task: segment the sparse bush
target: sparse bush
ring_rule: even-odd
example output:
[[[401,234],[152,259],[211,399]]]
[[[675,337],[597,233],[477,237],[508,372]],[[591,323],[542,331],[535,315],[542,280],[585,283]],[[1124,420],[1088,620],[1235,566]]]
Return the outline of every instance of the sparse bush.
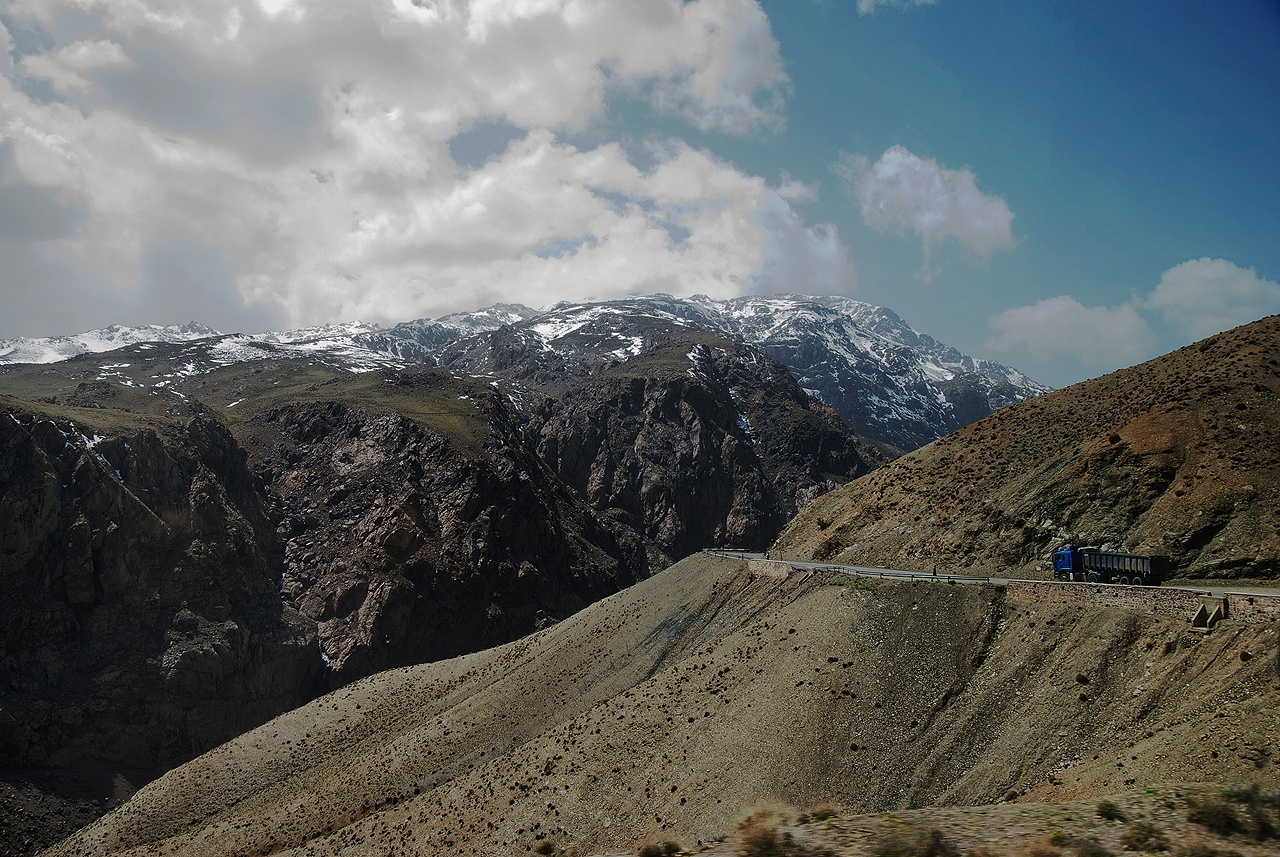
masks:
[[[1095,840],[1086,840],[1074,844],[1077,857],[1114,857],[1114,854]]]
[[[1097,816],[1109,821],[1126,821],[1126,816],[1117,804],[1109,800],[1104,800],[1098,804],[1096,811]]]
[[[945,839],[939,830],[935,829],[927,833],[911,836],[896,834],[883,839],[871,853],[876,857],[960,857],[960,853],[956,846]]]
[[[1156,826],[1149,822],[1139,821],[1130,825],[1120,837],[1120,845],[1128,850],[1151,852],[1164,851],[1169,850],[1169,844],[1163,833]]]
[[[1239,852],[1232,850],[1219,850],[1203,844],[1198,844],[1181,848],[1174,852],[1174,857],[1243,857]]]
[[[533,848],[534,852],[541,855],[551,855],[555,853],[555,844],[549,840],[543,840]]]
[[[683,850],[680,844],[673,841],[666,841],[660,844],[648,844],[642,847],[639,852],[639,857],[670,857],[679,853]]]
[[[1069,845],[1073,838],[1067,833],[1059,831],[1052,834],[1048,837],[1048,844],[1055,847],[1063,847]]]
[[[1121,436],[1117,433],[1111,433],[1108,438],[1110,443],[1114,445],[1121,441]]]
[[[813,821],[825,821],[834,817],[838,811],[837,807],[831,804],[824,803],[813,807],[808,814]]]
[[[783,853],[778,836],[776,827],[759,825],[761,826],[753,826],[744,832],[740,852],[743,857],[783,857]]]
[[[1213,832],[1223,836],[1228,836],[1242,830],[1240,819],[1234,807],[1218,796],[1211,796],[1201,800],[1187,799],[1189,810],[1187,817],[1189,821],[1203,826]]]
[[[1246,818],[1240,827],[1253,838],[1259,840],[1277,838],[1280,832],[1267,809],[1267,805],[1275,802],[1275,796],[1263,793],[1260,786],[1256,783],[1248,786],[1233,786],[1224,790],[1223,797],[1245,807]]]
[[[1050,846],[1041,844],[1033,846],[1028,853],[1028,857],[1061,857],[1061,852]]]

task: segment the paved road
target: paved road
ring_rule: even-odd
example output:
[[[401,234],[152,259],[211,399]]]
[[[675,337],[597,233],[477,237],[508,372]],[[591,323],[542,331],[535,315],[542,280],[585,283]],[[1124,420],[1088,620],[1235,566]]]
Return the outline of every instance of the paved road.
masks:
[[[910,571],[798,561],[792,560],[779,560],[795,568],[802,569],[833,570],[860,576],[881,578],[968,582],[990,582],[992,578],[939,573],[935,575],[930,572]],[[722,556],[746,560],[761,559],[765,556],[761,553],[742,551],[704,549],[704,553],[715,556]]]
[[[829,569],[862,576],[881,578],[967,582],[987,582],[999,584],[1020,580],[979,576],[970,576],[940,573],[934,576],[931,572],[910,571],[785,560],[780,560],[795,568],[812,569]],[[1280,587],[1236,587],[1216,583],[1211,585],[1175,587],[1190,589],[1220,597],[1226,592],[1248,594],[1280,596]],[[724,549],[703,549],[705,554],[748,560],[765,558],[762,553]],[[1093,584],[1098,585],[1117,585],[1113,584]]]

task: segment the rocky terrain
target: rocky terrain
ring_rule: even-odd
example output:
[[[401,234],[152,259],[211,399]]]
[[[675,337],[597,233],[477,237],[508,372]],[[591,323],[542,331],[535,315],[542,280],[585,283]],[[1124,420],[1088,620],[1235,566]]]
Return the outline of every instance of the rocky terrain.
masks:
[[[196,324],[166,327],[110,328],[70,337],[0,340],[0,363],[44,363],[133,345],[186,344],[181,348],[163,348],[191,374],[244,361],[299,358],[350,370],[453,364],[506,366],[504,376],[537,386],[560,384],[564,377],[580,377],[627,361],[664,340],[673,331],[719,335],[759,348],[788,368],[809,395],[831,406],[856,435],[892,456],[917,447],[1010,404],[1048,391],[1014,369],[966,355],[914,330],[889,309],[835,296],[776,295],[716,301],[703,297],[686,300],[656,295],[604,303],[559,305],[539,311],[518,305],[499,304],[482,310],[408,322],[387,329],[358,322],[252,335],[225,335]],[[481,335],[511,328],[496,340]]]
[[[772,550],[787,557],[908,569],[943,568],[1022,577],[1049,577],[1048,553],[1062,544],[1098,545],[1136,553],[1169,555],[1177,576],[1202,579],[1280,578],[1280,449],[1275,428],[1280,424],[1280,317],[1272,316],[1205,340],[1149,362],[1011,406],[908,455],[810,505],[788,527]]]
[[[93,763],[109,745],[111,764],[134,766],[133,785],[321,692],[384,669],[452,656],[504,643],[547,626],[710,543],[763,548],[803,503],[870,468],[856,439],[830,409],[810,400],[781,366],[750,346],[702,331],[667,335],[587,373],[564,371],[542,383],[428,368],[351,370],[332,357],[287,357],[260,344],[257,359],[218,359],[227,341],[146,343],[51,364],[5,367],[0,378],[17,445],[5,463],[4,498],[13,512],[5,538],[6,586],[20,595],[0,664],[16,681],[0,693],[0,750],[11,788],[49,789],[72,800],[91,792],[100,811],[116,791],[112,772],[95,768],[68,780],[67,767]],[[174,530],[171,518],[209,519],[205,487],[191,487],[211,437],[226,473],[236,526]],[[297,635],[288,670],[276,662],[271,627],[250,608]],[[82,510],[85,473],[96,473],[106,495]],[[173,713],[165,693],[179,679],[189,698]],[[31,476],[32,449],[46,449],[53,461]],[[83,642],[84,613],[92,620],[94,639]],[[477,339],[476,354],[501,337]]]
[[[244,454],[221,422],[198,417],[183,426],[114,412],[45,407],[0,398],[0,599],[0,769],[4,780],[19,778],[20,769],[80,768],[62,779],[85,776],[107,782],[94,797],[109,800],[116,775],[136,784],[314,696],[323,688],[314,623],[281,603],[278,592],[284,550],[275,529],[273,501],[247,467]],[[75,783],[64,782],[53,790],[75,795]],[[5,828],[23,824],[4,811]]]
[[[512,384],[541,457],[578,496],[639,532],[662,553],[661,566],[710,544],[763,548],[800,507],[822,493],[868,471],[879,455],[860,446],[832,409],[809,398],[783,366],[757,349],[689,326],[671,326],[645,309],[629,313],[611,305],[597,313],[609,323],[584,330],[577,322],[541,315],[542,328],[507,327],[463,341],[441,353],[440,362],[451,370],[503,379]]]
[[[1275,855],[1280,847],[1273,837],[1256,835],[1276,822],[1280,793],[1249,787],[1206,784],[1163,785],[1093,799],[1048,803],[1019,801],[977,807],[921,809],[858,815],[827,803],[804,809],[774,805],[754,809],[725,841],[695,852],[711,857],[777,853],[807,857],[824,854],[845,857],[886,857],[890,855],[966,855],[1067,857],[1071,855],[1171,853],[1176,857],[1215,857]]]
[[[741,562],[698,554],[521,641],[455,659],[380,673],[319,698],[170,772],[48,854],[430,854],[595,853],[628,854],[669,840],[696,849],[739,834],[737,824],[764,806],[805,809],[832,802],[849,812],[891,813],[869,822],[835,818],[830,847],[855,849],[860,828],[880,836],[886,819],[923,819],[970,847],[1007,826],[1029,844],[1063,830],[1114,842],[1121,831],[1073,816],[1117,793],[1134,820],[1150,816],[1167,832],[1179,829],[1151,800],[1174,800],[1167,783],[1255,783],[1275,789],[1280,738],[1277,628],[1227,619],[1206,635],[1190,633],[1188,621],[1123,609],[1019,602],[999,586],[893,582],[801,571],[782,579],[752,576]],[[1012,801],[1001,822],[993,809],[908,813],[915,808],[984,805]],[[1239,833],[1232,847],[1261,854]],[[1043,802],[1083,801],[1046,810]]]

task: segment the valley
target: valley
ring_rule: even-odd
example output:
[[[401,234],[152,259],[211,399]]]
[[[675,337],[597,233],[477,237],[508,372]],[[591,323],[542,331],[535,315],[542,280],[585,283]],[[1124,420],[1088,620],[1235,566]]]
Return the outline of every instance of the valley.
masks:
[[[1172,556],[1177,582],[1269,592],[1279,575],[1275,438],[1279,328],[1274,316],[1068,390],[1048,392],[1012,371],[955,354],[876,307],[789,297],[723,303],[654,298],[547,310],[507,307],[382,330],[358,324],[255,338],[186,330],[63,361],[0,367],[5,634],[0,652],[0,847],[5,853],[202,854],[522,853],[538,849],[622,854],[669,840],[728,853],[745,815],[777,805],[782,828],[826,843],[799,815],[824,803],[840,807],[841,824],[872,831],[857,813],[929,812],[958,807],[1050,806],[1117,795],[1133,801],[1237,782],[1275,789],[1280,656],[1269,602],[1232,601],[1225,620],[1193,630],[1196,593],[1052,589],[1046,556],[1064,542]],[[872,433],[851,431],[851,403],[774,356],[821,365],[840,329],[871,349],[832,364],[839,375],[877,352],[903,374],[858,397]],[[839,565],[941,572],[938,580],[845,575]],[[709,546],[763,551],[765,563],[710,555]]]

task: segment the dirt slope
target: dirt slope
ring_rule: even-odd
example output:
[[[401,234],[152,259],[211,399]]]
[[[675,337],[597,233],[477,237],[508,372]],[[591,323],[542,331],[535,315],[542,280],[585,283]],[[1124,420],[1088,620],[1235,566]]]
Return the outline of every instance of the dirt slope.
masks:
[[[1172,556],[1177,574],[1187,578],[1280,578],[1280,355],[1280,316],[1272,316],[1227,332],[1149,362],[1011,406],[820,498],[801,512],[775,542],[774,553],[790,558],[912,569],[939,567],[1024,577],[1049,577],[1048,553],[1065,542]]]
[[[633,850],[643,842],[676,839],[688,845],[726,835],[747,809],[769,800],[802,807],[827,799],[859,811],[997,801],[1010,794],[1049,799],[1081,798],[1173,781],[1278,781],[1274,747],[1280,746],[1276,628],[1223,622],[1208,637],[1188,633],[1186,623],[1115,609],[1016,604],[998,587],[858,581],[840,576],[796,574],[787,579],[754,578],[736,561],[694,556],[529,638],[461,658],[372,675],[283,716],[167,774],[49,854],[522,854],[545,839],[589,851]]]

